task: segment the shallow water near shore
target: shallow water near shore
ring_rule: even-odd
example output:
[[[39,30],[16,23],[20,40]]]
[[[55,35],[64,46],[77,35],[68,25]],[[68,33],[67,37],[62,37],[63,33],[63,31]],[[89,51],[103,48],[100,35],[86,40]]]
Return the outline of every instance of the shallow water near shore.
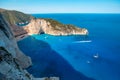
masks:
[[[57,76],[61,78],[61,80],[120,80],[120,75],[119,77],[120,71],[120,31],[120,14],[33,14],[33,16],[45,18],[51,18],[59,21],[65,24],[73,24],[77,26],[87,28],[89,32],[89,35],[87,36],[73,35],[75,36],[54,36],[45,34],[39,35],[33,35],[22,40],[18,42],[18,45],[21,50],[27,55],[31,57],[34,65],[27,70],[36,77],[55,76]]]

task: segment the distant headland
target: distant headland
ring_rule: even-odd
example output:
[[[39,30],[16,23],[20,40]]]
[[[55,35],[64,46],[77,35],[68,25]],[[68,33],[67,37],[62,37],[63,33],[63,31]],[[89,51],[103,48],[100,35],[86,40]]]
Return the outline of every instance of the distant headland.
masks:
[[[45,33],[46,34],[54,35],[58,36],[63,35],[86,35],[88,34],[88,30],[84,28],[77,27],[73,25],[69,24],[63,24],[55,20],[51,19],[40,18],[36,18],[28,14],[23,13],[18,11],[12,10],[10,10],[0,9],[0,13],[11,26],[10,26],[15,37],[19,40],[21,38],[23,38],[28,35],[37,34]]]

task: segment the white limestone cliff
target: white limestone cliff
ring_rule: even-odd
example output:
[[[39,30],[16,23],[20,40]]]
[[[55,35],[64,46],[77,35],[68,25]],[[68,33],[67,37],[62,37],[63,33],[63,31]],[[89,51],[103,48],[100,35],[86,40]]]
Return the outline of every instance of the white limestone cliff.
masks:
[[[59,24],[56,23],[56,25],[53,24],[55,24],[55,20],[54,22],[50,22],[49,20],[43,19],[32,19],[28,25],[23,27],[25,31],[28,31],[26,32],[30,35],[34,34],[38,34],[43,33],[53,35],[87,35],[88,34],[88,30],[84,28],[80,28],[73,26],[71,26],[60,24],[60,27]]]

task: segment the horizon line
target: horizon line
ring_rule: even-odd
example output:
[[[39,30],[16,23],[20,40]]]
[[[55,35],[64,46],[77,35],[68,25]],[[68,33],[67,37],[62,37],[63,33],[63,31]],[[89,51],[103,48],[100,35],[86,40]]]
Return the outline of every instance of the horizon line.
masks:
[[[81,13],[83,12],[79,13],[72,13],[68,12],[62,13],[64,12],[60,12],[58,13],[26,13],[29,14],[120,14],[120,13],[86,13],[88,12],[85,13]],[[23,13],[24,13],[24,12],[23,11]]]
[[[0,7],[0,9],[11,10],[19,11],[20,12],[28,14],[120,14],[120,12],[34,12],[36,13],[32,12],[27,12],[15,9],[11,9],[3,8]]]

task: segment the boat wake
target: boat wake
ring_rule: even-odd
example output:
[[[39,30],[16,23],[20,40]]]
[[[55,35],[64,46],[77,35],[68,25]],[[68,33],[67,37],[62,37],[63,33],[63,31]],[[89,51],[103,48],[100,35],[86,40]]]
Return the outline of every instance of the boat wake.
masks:
[[[92,40],[86,40],[84,41],[76,41],[72,43],[85,43],[92,42]]]

